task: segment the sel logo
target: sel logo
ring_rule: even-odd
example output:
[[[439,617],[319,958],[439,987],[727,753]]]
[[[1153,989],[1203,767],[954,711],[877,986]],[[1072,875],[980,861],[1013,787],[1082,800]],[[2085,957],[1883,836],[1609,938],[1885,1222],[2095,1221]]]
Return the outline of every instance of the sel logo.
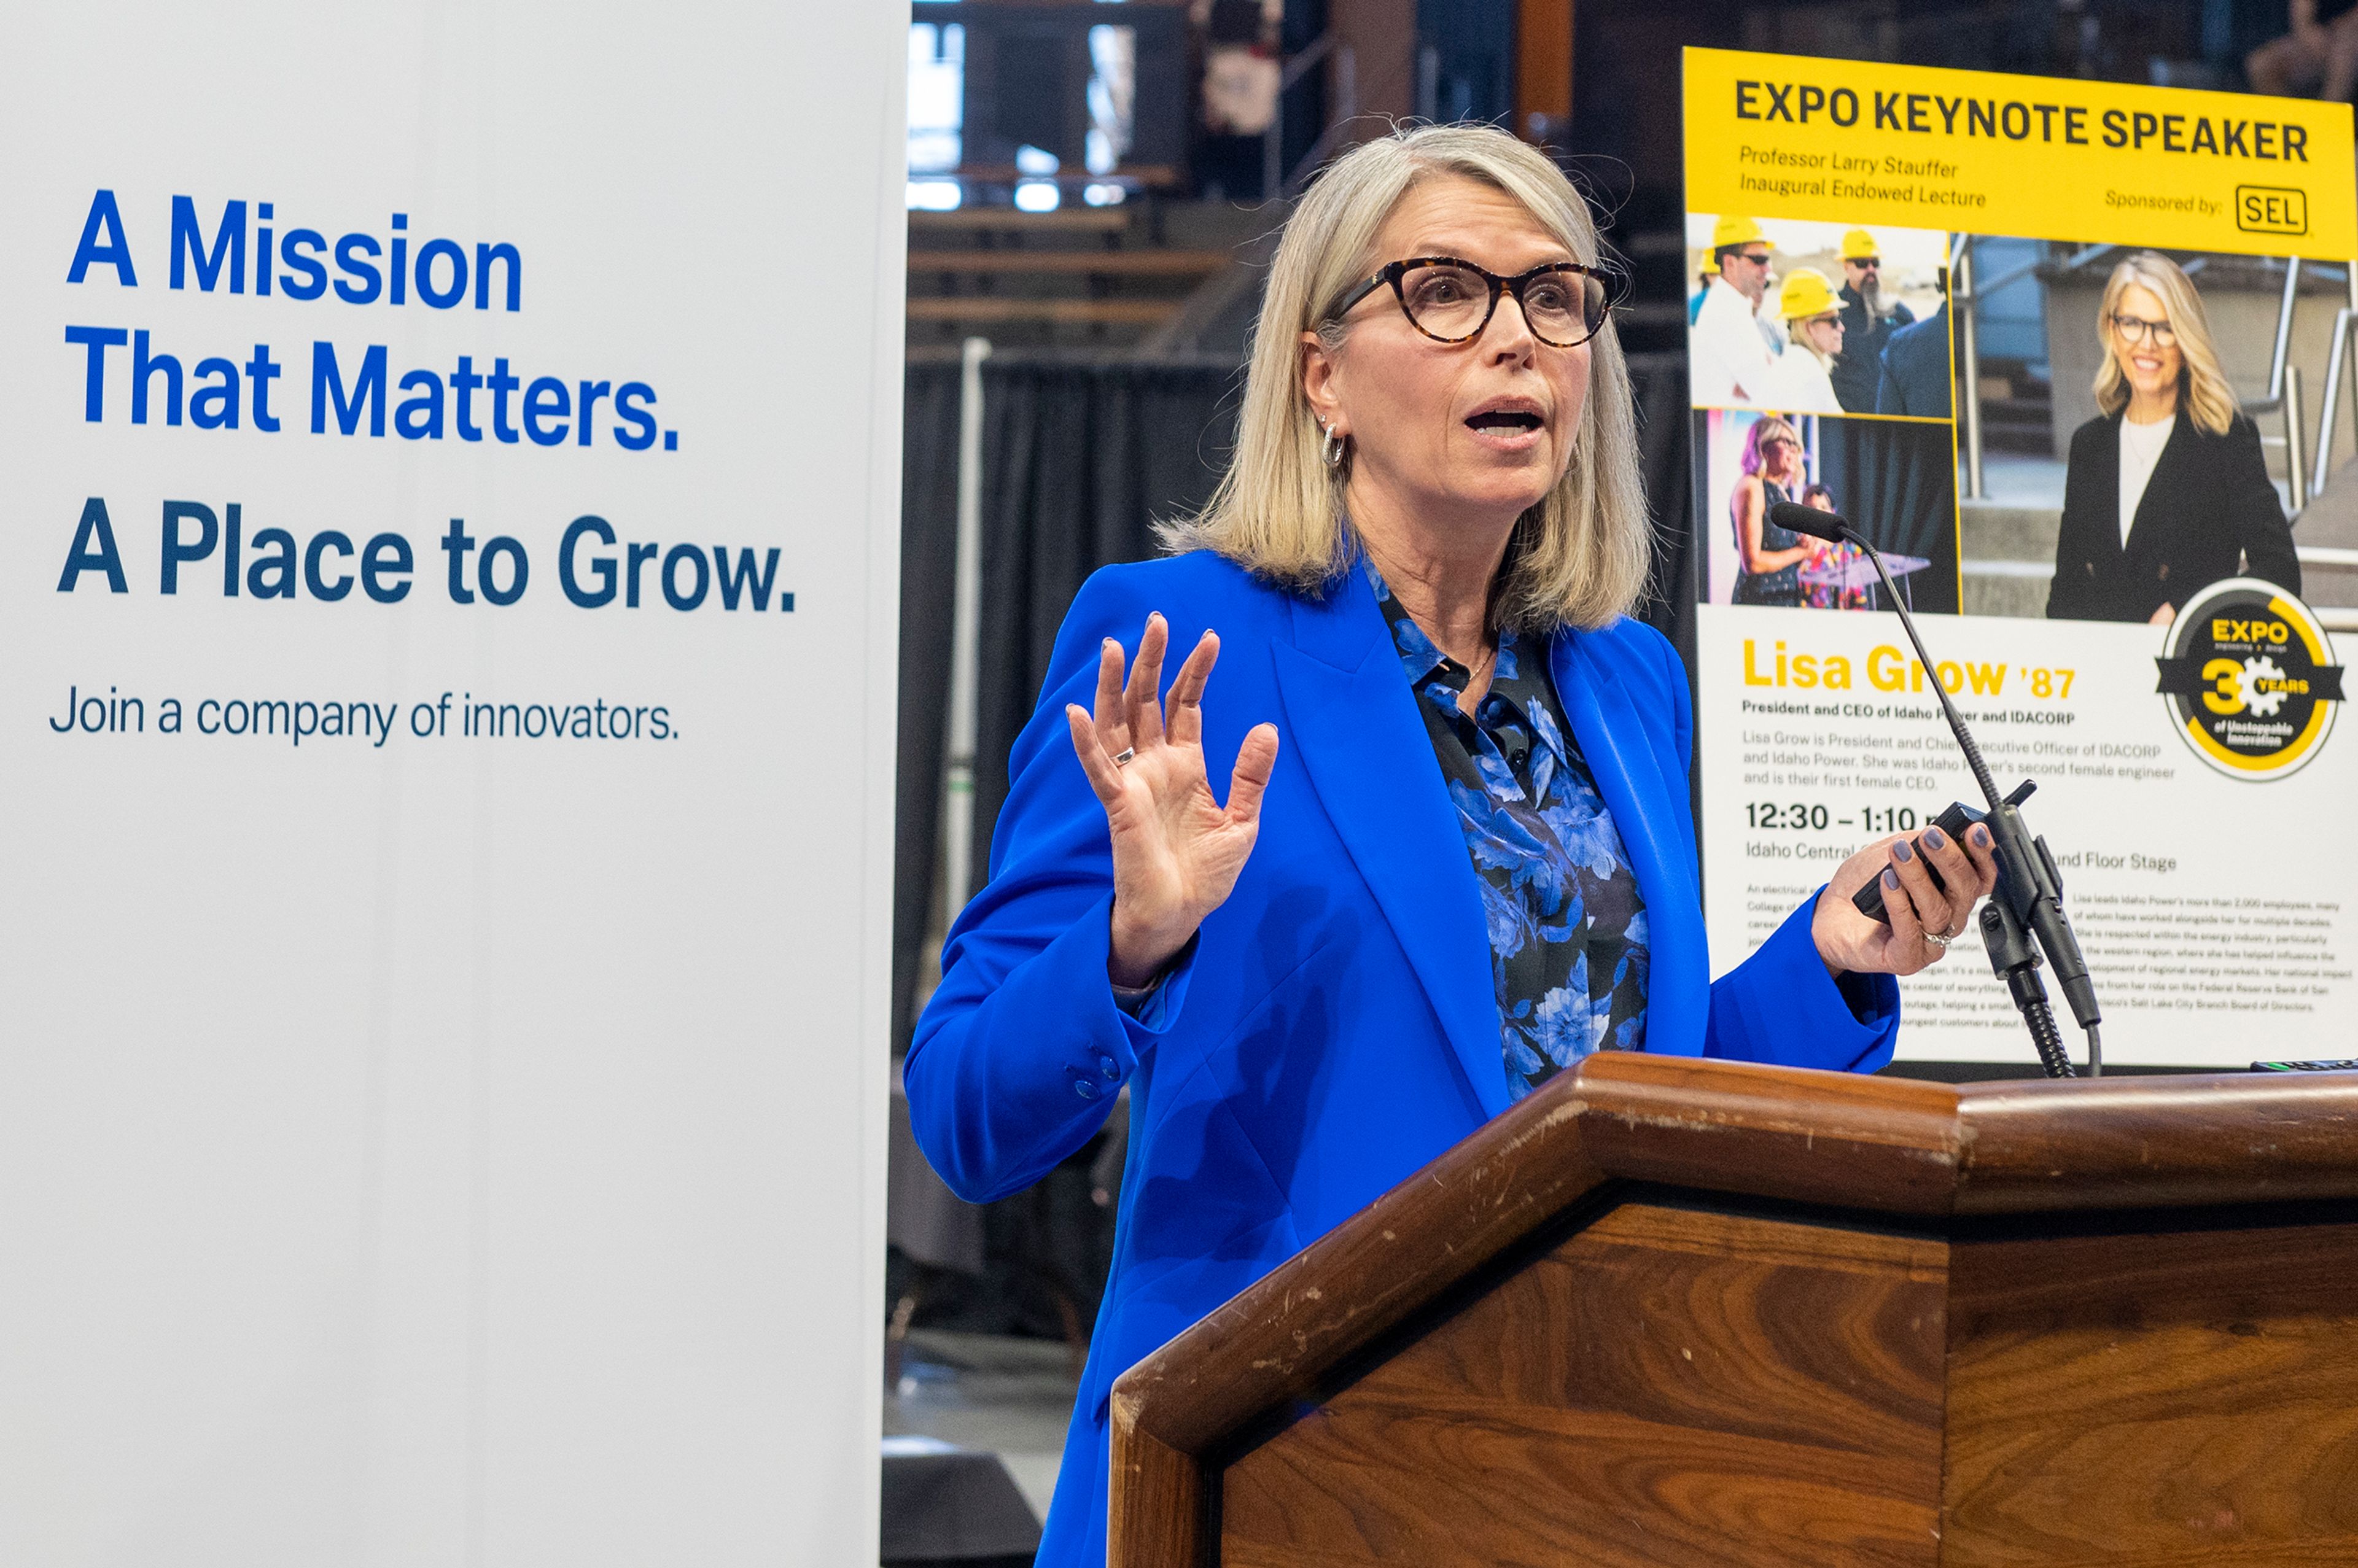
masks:
[[[2245,185],[2237,187],[2234,194],[2237,228],[2246,232],[2294,235],[2307,234],[2309,228],[2305,191],[2296,189]]]
[[[2331,652],[2322,627],[2305,604],[2276,586],[2255,579],[2238,578],[2211,585],[2186,605],[2167,633],[2164,654],[2158,658],[2159,692],[2182,739],[2212,767],[2229,776],[2258,783],[2283,777],[2298,770],[2322,745],[2331,728],[2334,706],[2342,700],[2342,668],[2331,663]]]

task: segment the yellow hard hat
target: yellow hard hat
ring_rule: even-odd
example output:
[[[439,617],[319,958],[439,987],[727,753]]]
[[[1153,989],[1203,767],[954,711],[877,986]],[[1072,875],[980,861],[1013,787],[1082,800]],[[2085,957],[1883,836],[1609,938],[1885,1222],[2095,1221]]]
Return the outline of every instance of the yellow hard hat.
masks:
[[[1766,242],[1758,222],[1752,218],[1734,215],[1719,217],[1714,225],[1712,244],[1714,249]]]
[[[1779,294],[1779,315],[1785,319],[1807,319],[1837,309],[1839,305],[1827,277],[1816,269],[1805,266],[1794,268],[1783,280]]]
[[[1879,249],[1873,236],[1865,229],[1853,229],[1845,233],[1841,243],[1841,260],[1855,261],[1879,257]]]

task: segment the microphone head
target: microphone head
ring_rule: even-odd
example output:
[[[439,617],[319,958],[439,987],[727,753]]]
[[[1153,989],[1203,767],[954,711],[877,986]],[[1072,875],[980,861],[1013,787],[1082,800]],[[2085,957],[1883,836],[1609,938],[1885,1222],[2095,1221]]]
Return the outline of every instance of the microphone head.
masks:
[[[1843,542],[1850,525],[1838,514],[1790,502],[1779,502],[1769,508],[1768,520],[1777,525],[1790,531],[1834,542]]]

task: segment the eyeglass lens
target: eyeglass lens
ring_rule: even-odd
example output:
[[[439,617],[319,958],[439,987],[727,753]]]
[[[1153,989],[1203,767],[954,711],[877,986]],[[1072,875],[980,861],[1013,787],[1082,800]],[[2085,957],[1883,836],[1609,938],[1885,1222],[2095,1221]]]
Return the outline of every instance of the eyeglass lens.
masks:
[[[1427,334],[1448,341],[1467,339],[1481,330],[1492,307],[1491,285],[1480,273],[1450,263],[1422,264],[1406,270],[1400,279],[1400,297],[1412,323]],[[1608,304],[1606,287],[1601,277],[1561,270],[1531,277],[1521,288],[1522,307],[1532,334],[1552,346],[1571,347],[1588,340],[1603,323]]]

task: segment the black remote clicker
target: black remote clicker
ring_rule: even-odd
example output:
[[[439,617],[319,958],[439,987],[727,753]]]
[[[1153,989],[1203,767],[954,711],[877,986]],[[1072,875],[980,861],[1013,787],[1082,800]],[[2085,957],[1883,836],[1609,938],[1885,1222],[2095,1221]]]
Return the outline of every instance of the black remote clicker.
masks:
[[[1962,802],[1954,802],[1935,819],[1933,826],[1954,841],[1973,824],[1985,819],[1986,814]],[[1853,895],[1854,905],[1864,914],[1880,923],[1888,924],[1884,905],[1881,878],[1878,873]],[[1936,888],[1945,892],[1945,883],[1932,862],[1926,859],[1924,865]],[[1911,838],[1920,856],[1921,852],[1921,844]]]

